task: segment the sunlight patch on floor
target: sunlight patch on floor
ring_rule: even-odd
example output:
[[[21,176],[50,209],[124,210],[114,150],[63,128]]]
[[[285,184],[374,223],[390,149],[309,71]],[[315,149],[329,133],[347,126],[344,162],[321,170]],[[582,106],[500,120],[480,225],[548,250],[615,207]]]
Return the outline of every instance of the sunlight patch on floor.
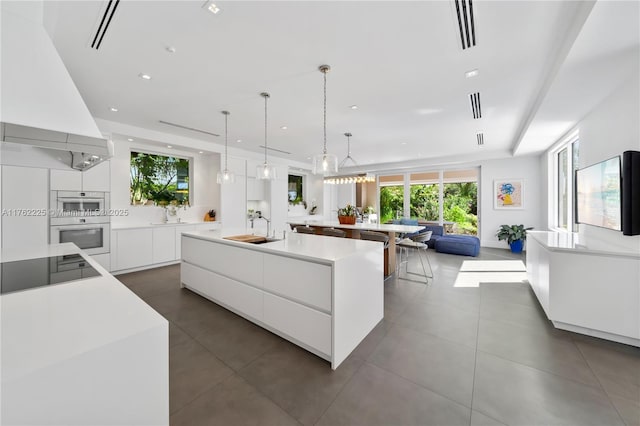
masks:
[[[463,262],[453,287],[479,287],[480,283],[506,283],[510,282],[519,283],[527,281],[525,264],[520,260],[469,260]]]

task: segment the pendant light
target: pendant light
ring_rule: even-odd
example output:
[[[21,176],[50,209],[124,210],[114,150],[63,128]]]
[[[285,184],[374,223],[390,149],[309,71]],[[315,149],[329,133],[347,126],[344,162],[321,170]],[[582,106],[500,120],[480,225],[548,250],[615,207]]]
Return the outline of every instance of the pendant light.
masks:
[[[256,166],[256,178],[264,180],[273,180],[277,178],[277,171],[273,165],[269,165],[267,161],[267,151],[268,147],[267,142],[267,102],[270,97],[269,93],[263,92],[259,95],[264,98],[265,110],[265,117],[264,140],[264,164]]]
[[[225,140],[224,163],[224,169],[220,172],[217,173],[217,184],[229,184],[235,182],[235,176],[233,172],[228,169],[228,157],[227,153],[228,149],[228,117],[231,113],[228,111],[222,111],[222,113],[225,117]]]
[[[327,99],[326,92],[326,74],[330,71],[330,66],[326,65],[320,65],[319,70],[323,73],[324,79],[324,121],[323,119],[324,127],[324,140],[323,153],[314,156],[313,161],[313,174],[326,174],[337,173],[338,169],[338,161],[336,156],[327,153],[326,108]]]
[[[351,161],[353,166],[357,166],[357,162],[351,157],[350,144],[350,138],[352,135],[352,134],[348,132],[343,134],[347,137],[348,151],[348,155],[342,161],[339,166],[340,168],[344,167],[349,160]]]

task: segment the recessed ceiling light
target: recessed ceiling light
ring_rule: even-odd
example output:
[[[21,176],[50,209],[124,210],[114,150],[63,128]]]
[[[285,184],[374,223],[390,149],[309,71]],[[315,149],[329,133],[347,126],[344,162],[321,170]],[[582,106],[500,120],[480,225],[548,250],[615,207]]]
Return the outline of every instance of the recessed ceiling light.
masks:
[[[237,143],[241,143],[243,141],[241,139],[237,139],[236,141]]]
[[[167,145],[167,148],[172,149],[173,147],[171,145]]]
[[[311,157],[307,157],[307,160],[311,160]]]
[[[356,105],[352,105],[351,104],[350,109],[354,110],[358,109],[358,106]]]
[[[110,111],[114,112],[118,112],[118,108],[112,107],[110,107]]]
[[[465,77],[467,78],[471,78],[476,76],[479,74],[479,70],[478,69],[475,69],[465,72]]]
[[[416,110],[417,114],[422,115],[428,115],[440,113],[444,110],[440,108],[423,108],[421,109]]]
[[[130,142],[133,142],[135,140],[131,138],[126,139]]]
[[[174,53],[176,52],[176,48],[171,46],[167,46],[165,49],[166,51],[170,53]]]
[[[406,142],[402,142],[401,145],[406,145],[407,143]]]
[[[216,4],[211,1],[206,1],[203,7],[210,11],[211,13],[216,14],[220,11],[220,9]]]
[[[285,130],[289,129],[288,128],[287,126],[281,126],[280,129]]]
[[[141,73],[140,72],[139,77],[145,80],[151,80],[151,76],[147,74]]]
[[[203,151],[199,151],[199,154],[203,154],[204,152]]]

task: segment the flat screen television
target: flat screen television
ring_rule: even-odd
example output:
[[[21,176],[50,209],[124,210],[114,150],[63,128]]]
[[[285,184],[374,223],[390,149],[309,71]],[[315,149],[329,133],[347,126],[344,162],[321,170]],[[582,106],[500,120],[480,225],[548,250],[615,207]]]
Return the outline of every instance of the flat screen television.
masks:
[[[620,156],[613,158],[600,162],[576,171],[576,217],[578,223],[621,231],[621,165]]]

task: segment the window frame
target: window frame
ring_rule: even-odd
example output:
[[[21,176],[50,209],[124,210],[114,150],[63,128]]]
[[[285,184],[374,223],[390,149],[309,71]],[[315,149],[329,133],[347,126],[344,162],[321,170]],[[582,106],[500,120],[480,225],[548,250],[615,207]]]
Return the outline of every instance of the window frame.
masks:
[[[131,160],[133,152],[151,155],[160,156],[182,160],[186,160],[188,164],[188,201],[187,205],[190,206],[194,204],[194,190],[193,186],[194,166],[195,158],[190,156],[164,152],[162,151],[155,151],[151,149],[130,147],[128,157],[128,168],[130,174],[131,166]],[[146,204],[132,204],[129,198],[129,202],[132,207],[142,206]],[[131,189],[131,179],[129,174],[129,189]],[[153,199],[148,201],[154,201],[152,205],[157,205]]]
[[[577,170],[574,151],[577,147],[579,155],[579,132],[577,129],[564,138],[549,151],[547,160],[548,164],[548,198],[549,202],[548,211],[548,225],[549,229],[555,232],[574,233],[578,231],[578,226],[575,215],[575,170]],[[566,187],[567,201],[567,227],[562,227],[560,221],[560,164],[561,154],[566,151],[566,155],[567,183]]]

